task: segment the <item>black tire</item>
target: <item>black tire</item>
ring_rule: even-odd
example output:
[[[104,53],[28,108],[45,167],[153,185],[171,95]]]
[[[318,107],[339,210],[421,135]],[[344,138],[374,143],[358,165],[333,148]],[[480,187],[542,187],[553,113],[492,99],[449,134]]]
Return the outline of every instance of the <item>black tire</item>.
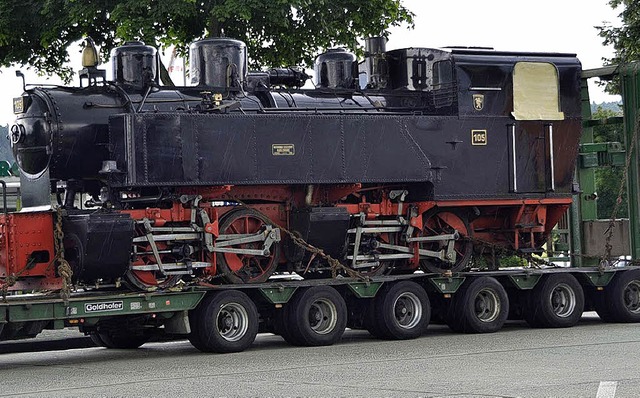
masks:
[[[421,336],[425,331],[429,323],[431,314],[430,302],[426,291],[417,283],[410,281],[400,281],[400,282],[384,285],[382,289],[375,297],[372,317],[368,330],[374,336],[380,338],[398,340],[413,339]]]
[[[619,271],[610,283],[602,292],[595,292],[598,296],[595,301],[596,311],[602,320],[606,322],[635,323],[640,321],[640,269],[633,270]]]
[[[200,329],[199,321],[200,317],[200,314],[198,310],[201,307],[196,307],[196,309],[189,311],[189,318],[190,332],[187,337],[191,344],[197,349],[203,352],[207,352],[207,349],[205,345],[198,332]]]
[[[266,282],[277,268],[280,257],[281,242],[274,242],[271,246],[271,254],[267,257],[226,253],[218,253],[217,257],[219,272],[227,282],[236,284],[247,283],[257,283]],[[253,220],[251,227],[246,223],[248,228],[259,228],[263,225],[268,225],[272,223],[265,215],[253,209],[245,207],[240,207],[229,212],[223,215],[219,228],[221,234],[227,233],[227,229],[233,229],[232,225],[242,219]],[[263,243],[250,243],[242,246],[254,249]],[[237,233],[251,233],[258,232],[253,230],[245,231],[237,231]]]
[[[446,321],[449,327],[456,332],[473,333],[491,333],[500,330],[504,324],[509,314],[509,303],[508,296],[503,286],[494,277],[479,277],[468,280],[455,295],[449,309]]]
[[[333,288],[329,286],[318,286],[298,291],[291,301],[286,306],[281,334],[286,341],[293,345],[310,346],[326,346],[331,345],[339,341],[343,334],[347,323],[347,308],[343,297]]]
[[[528,295],[523,310],[523,317],[530,326],[534,327],[557,328],[562,328],[574,326],[581,318],[584,308],[584,295],[582,287],[575,277],[570,274],[564,273],[562,274],[550,274],[540,281]]]
[[[289,317],[289,310],[288,306],[280,310],[276,314],[275,322],[276,330],[276,334],[280,335],[288,344],[295,345],[302,345],[302,342],[297,339],[291,332]]]
[[[385,337],[382,330],[380,328],[378,320],[377,322],[376,309],[376,298],[383,292],[381,291],[377,293],[375,298],[371,299],[369,304],[366,308],[366,312],[364,318],[363,327],[374,337],[380,339],[384,339]]]
[[[94,344],[99,347],[107,347],[105,343],[97,332],[91,332],[89,336]]]
[[[127,330],[117,330],[113,329],[111,330],[101,331],[92,333],[91,336],[92,341],[98,345],[104,347],[111,349],[137,349],[145,343],[151,338],[151,332],[147,331],[138,331],[137,333]]]
[[[251,345],[255,339],[258,332],[258,314],[255,304],[245,293],[235,290],[219,291],[205,298],[190,315],[190,326],[192,330],[189,339],[193,346],[204,352],[226,353],[243,351]]]

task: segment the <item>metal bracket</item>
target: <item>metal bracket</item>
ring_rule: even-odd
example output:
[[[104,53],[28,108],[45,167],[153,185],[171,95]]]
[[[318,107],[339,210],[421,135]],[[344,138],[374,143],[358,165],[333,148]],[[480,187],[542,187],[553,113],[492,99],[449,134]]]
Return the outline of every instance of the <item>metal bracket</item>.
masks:
[[[428,278],[429,282],[441,293],[446,294],[451,294],[456,293],[465,280],[465,277],[437,277],[435,278]]]
[[[146,237],[149,244],[155,257],[158,268],[163,275],[166,275],[158,249],[154,239],[152,231],[152,227],[149,219],[145,217],[143,221],[146,233]]]
[[[383,283],[381,282],[375,282],[365,283],[362,282],[358,283],[351,283],[347,285],[352,293],[353,293],[359,298],[373,298],[379,290]]]
[[[526,274],[524,275],[509,275],[509,279],[518,289],[523,290],[530,290],[534,288],[540,279],[541,279],[542,275],[535,274]]]
[[[391,190],[389,193],[389,199],[391,200],[398,199],[398,216],[402,215],[403,208],[403,204],[405,199],[408,194],[408,190]]]
[[[211,251],[214,252],[230,253],[251,255],[264,256],[270,256],[270,248],[275,242],[279,242],[281,239],[280,229],[267,225],[264,230],[264,231],[253,234],[235,234],[219,235],[215,245]],[[264,242],[262,249],[240,249],[229,247],[232,246],[245,244],[255,242]]]
[[[454,264],[457,258],[457,254],[455,251],[455,240],[460,239],[460,235],[457,230],[452,234],[446,234],[434,236],[409,238],[406,240],[409,242],[422,242],[447,241],[447,250],[433,251],[422,249],[418,250],[419,255],[422,256],[436,258],[442,261]]]
[[[288,287],[280,286],[273,288],[262,288],[258,289],[261,294],[272,304],[284,304],[288,302],[291,298],[297,289],[297,287],[293,287],[289,286]]]

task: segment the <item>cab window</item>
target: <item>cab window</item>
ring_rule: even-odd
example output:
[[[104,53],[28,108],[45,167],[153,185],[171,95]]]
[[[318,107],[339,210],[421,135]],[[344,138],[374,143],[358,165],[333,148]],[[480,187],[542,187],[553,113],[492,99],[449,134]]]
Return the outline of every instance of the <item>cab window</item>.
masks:
[[[515,64],[513,74],[513,93],[514,109],[512,114],[516,120],[564,120],[564,114],[560,110],[558,71],[553,64],[540,62],[519,62]]]
[[[432,76],[433,99],[435,108],[440,108],[452,106],[454,103],[456,95],[456,90],[453,73],[453,66],[450,60],[449,60],[435,62],[433,65]]]

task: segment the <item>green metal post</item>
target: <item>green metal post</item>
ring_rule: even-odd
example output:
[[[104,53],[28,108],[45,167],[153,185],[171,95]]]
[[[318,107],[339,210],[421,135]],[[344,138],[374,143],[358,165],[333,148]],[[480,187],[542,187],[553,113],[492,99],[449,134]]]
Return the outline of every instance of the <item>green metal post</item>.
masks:
[[[570,230],[571,242],[572,266],[579,267],[585,265],[590,261],[583,261],[582,255],[584,251],[583,244],[582,222],[586,219],[593,220],[597,218],[597,208],[595,200],[587,200],[586,198],[592,198],[595,191],[595,170],[591,168],[580,168],[580,162],[576,162],[576,174],[581,192],[574,197],[570,211]],[[583,120],[589,120],[592,118],[591,107],[588,89],[587,79],[583,78],[581,82],[581,96],[582,114]],[[583,127],[581,139],[581,144],[593,142],[593,127]]]
[[[640,196],[639,187],[640,177],[639,173],[640,159],[638,148],[640,145],[640,138],[635,134],[638,117],[640,98],[640,64],[636,63],[631,63],[623,68],[620,76],[623,100],[623,106],[625,121],[624,126],[626,151],[631,151],[631,160],[627,178],[627,186],[629,209],[630,241],[632,260],[640,260]],[[631,144],[635,139],[635,143],[633,149]]]

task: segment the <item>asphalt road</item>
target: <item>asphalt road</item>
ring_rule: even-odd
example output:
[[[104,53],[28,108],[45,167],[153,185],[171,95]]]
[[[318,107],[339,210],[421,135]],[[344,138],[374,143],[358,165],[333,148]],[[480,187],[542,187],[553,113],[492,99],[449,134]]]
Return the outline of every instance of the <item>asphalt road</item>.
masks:
[[[300,397],[591,397],[640,397],[640,324],[604,324],[592,313],[585,315],[578,326],[568,329],[531,329],[521,322],[510,323],[500,332],[487,335],[467,335],[452,333],[444,326],[432,325],[424,336],[412,341],[377,341],[363,331],[347,331],[341,343],[331,347],[306,348],[290,347],[278,336],[261,333],[251,349],[241,353],[220,355],[200,353],[185,340],[148,343],[138,350],[113,350],[91,347],[91,342],[76,331],[47,332],[36,340],[0,343],[0,396],[59,397],[77,396],[88,397],[185,397],[233,397]]]

